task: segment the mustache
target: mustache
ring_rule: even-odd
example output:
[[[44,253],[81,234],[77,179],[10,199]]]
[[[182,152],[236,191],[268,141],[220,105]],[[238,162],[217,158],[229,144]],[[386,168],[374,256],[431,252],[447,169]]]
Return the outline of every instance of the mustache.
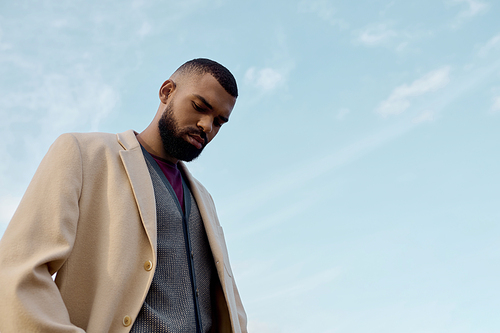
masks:
[[[186,134],[190,134],[200,136],[204,141],[205,146],[207,143],[207,136],[205,132],[197,128],[189,128],[186,130]]]

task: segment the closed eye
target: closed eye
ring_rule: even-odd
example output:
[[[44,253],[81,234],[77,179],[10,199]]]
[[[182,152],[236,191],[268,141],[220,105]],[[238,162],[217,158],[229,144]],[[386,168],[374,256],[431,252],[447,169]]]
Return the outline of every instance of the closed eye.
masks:
[[[228,119],[224,117],[221,116],[214,118],[213,124],[217,127],[221,127],[224,123],[227,123],[229,119]],[[192,105],[193,107],[197,112],[204,113],[208,112],[209,110],[206,108],[197,104],[196,102],[192,101]]]
[[[194,102],[192,102],[192,105],[195,110],[199,112],[205,112],[206,110]]]

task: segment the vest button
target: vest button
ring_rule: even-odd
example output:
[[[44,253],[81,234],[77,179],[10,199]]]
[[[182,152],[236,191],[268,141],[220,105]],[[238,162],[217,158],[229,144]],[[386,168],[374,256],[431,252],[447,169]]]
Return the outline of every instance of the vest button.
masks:
[[[153,266],[152,262],[148,260],[148,262],[147,260],[144,264],[144,268],[146,271],[150,271],[151,270]]]
[[[126,327],[130,326],[132,322],[132,320],[130,316],[126,315],[123,319],[123,325]]]

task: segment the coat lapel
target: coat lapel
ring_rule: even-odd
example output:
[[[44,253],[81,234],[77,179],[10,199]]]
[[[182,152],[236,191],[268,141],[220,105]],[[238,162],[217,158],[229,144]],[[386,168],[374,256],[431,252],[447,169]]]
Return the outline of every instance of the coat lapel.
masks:
[[[204,225],[215,262],[218,275],[222,290],[220,295],[216,293],[216,301],[218,306],[220,325],[224,325],[228,331],[239,332],[238,310],[236,307],[236,302],[233,287],[232,274],[228,260],[227,251],[223,237],[222,230],[219,223],[212,198],[205,188],[195,179],[191,175],[183,163],[179,162],[180,167],[187,179],[193,195],[197,203]],[[222,331],[226,332],[226,330],[219,327]]]
[[[125,132],[117,134],[117,140],[124,149],[119,152],[122,161],[131,185],[143,224],[155,253],[157,249],[156,209],[153,186],[140,145],[136,138],[133,129]]]
[[[204,225],[215,262],[218,263],[217,268],[221,281],[224,285],[224,275],[220,269],[224,267],[224,256],[218,229],[220,226],[212,199],[204,187],[199,184],[190,173],[182,162],[179,162],[180,169],[186,177],[193,195],[198,206]]]

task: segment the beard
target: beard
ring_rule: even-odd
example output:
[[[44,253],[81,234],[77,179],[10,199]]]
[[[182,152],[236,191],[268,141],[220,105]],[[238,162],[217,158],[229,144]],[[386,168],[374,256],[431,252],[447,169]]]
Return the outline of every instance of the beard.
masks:
[[[185,130],[180,130],[173,114],[173,99],[167,106],[158,124],[159,131],[165,152],[170,156],[176,159],[189,162],[195,159],[200,155],[206,145],[203,145],[200,150],[185,140],[183,137],[188,134],[193,134],[198,135],[205,140],[205,144],[206,144],[206,133],[196,128],[189,128]]]

